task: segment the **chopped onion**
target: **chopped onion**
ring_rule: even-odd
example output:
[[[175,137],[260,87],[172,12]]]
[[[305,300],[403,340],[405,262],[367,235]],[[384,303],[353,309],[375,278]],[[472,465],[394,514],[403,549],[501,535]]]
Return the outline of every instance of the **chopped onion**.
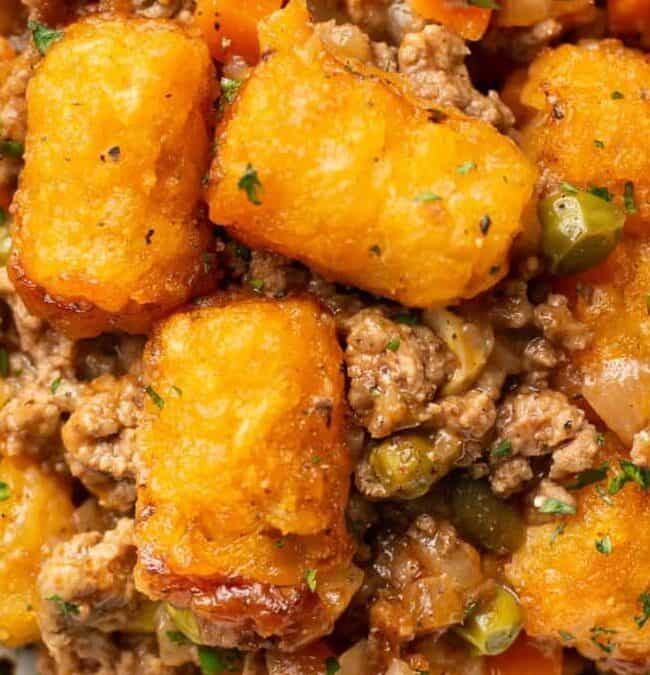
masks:
[[[650,364],[636,359],[628,358],[616,358],[606,360],[592,367],[586,374],[582,389],[583,395],[595,411],[603,420],[611,430],[615,432],[626,445],[631,445],[634,435],[647,426],[650,419]]]
[[[368,656],[368,644],[366,640],[360,640],[354,645],[340,656],[338,660],[341,668],[336,675],[370,675],[369,671]]]

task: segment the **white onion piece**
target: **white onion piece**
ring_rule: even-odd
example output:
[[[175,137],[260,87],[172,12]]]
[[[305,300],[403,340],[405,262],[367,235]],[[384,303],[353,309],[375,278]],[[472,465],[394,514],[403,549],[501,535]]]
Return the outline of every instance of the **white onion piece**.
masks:
[[[405,662],[398,659],[393,659],[387,671],[386,670],[386,675],[415,675],[414,672]]]
[[[636,359],[628,358],[607,359],[592,367],[586,374],[582,392],[588,402],[611,430],[615,432],[626,445],[631,445],[634,435],[647,426],[650,419],[650,364]]]
[[[354,645],[340,656],[338,660],[341,668],[336,675],[372,675],[369,671],[368,656],[368,644],[366,640],[360,640]]]

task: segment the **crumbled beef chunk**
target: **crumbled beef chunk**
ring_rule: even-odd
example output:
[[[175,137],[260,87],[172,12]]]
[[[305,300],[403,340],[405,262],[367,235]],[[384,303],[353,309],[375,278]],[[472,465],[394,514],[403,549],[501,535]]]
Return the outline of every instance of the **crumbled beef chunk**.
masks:
[[[543,479],[539,484],[532,496],[532,503],[535,509],[540,509],[548,499],[554,499],[575,508],[576,504],[575,497],[563,487],[548,479]]]
[[[538,337],[530,340],[524,348],[522,366],[525,371],[549,370],[555,368],[560,361],[561,355],[557,349],[545,338]]]
[[[524,456],[534,456],[548,453],[558,445],[574,438],[584,425],[585,419],[584,412],[571,404],[563,394],[550,390],[546,390],[539,392],[525,392],[509,396],[500,407],[497,422],[497,431],[500,438],[509,441],[512,447],[513,454],[520,454]]]
[[[440,401],[440,413],[444,427],[452,433],[466,439],[475,440],[481,440],[490,430],[496,421],[497,411],[493,400],[489,394],[478,389],[472,389],[463,395],[449,396]]]
[[[592,340],[593,334],[590,328],[585,324],[575,319],[568,306],[568,300],[564,295],[553,294],[548,297],[546,302],[536,306],[534,312],[534,323],[550,341],[569,351],[577,351],[587,348]]]
[[[350,382],[349,401],[353,411],[374,437],[384,437],[398,429],[416,425],[429,419],[437,409],[433,400],[439,386],[449,374],[450,356],[442,342],[428,327],[399,324],[388,319],[382,312],[375,309],[368,309],[359,312],[347,320],[347,346],[345,352],[345,361]]]
[[[135,500],[135,482],[137,467],[137,451],[135,441],[136,427],[141,416],[142,404],[142,388],[133,376],[126,376],[118,379],[110,375],[104,375],[92,382],[62,431],[66,460],[73,475],[77,476],[91,492],[98,497],[103,507],[120,511],[129,511]]]
[[[553,479],[559,479],[571,474],[583,471],[593,466],[598,451],[597,434],[592,424],[585,424],[573,439],[555,449],[553,453],[553,459],[549,475]]]
[[[445,522],[438,522],[428,515],[419,515],[404,536],[390,535],[380,541],[379,553],[374,563],[373,570],[378,579],[377,599],[371,607],[370,618],[372,628],[398,642],[410,641],[419,634],[430,633],[462,621],[465,609],[476,597],[483,580],[478,552],[470,545],[460,539],[452,526]]]
[[[490,483],[492,488],[495,493],[503,497],[507,497],[523,488],[526,482],[532,479],[533,473],[528,459],[519,456],[507,459],[497,464],[492,471],[490,478]]]
[[[527,326],[533,322],[533,307],[527,296],[527,283],[522,280],[507,280],[499,285],[492,293],[488,294],[485,299],[488,318],[499,328],[510,329],[519,329]]]
[[[410,83],[415,94],[421,98],[428,99],[439,105],[456,107],[467,115],[478,118],[504,130],[514,126],[514,116],[501,100],[496,92],[490,91],[486,96],[477,91],[472,84],[464,60],[469,52],[463,40],[440,25],[429,24],[420,33],[410,33],[405,36],[399,48],[398,57],[399,69]]]
[[[345,0],[345,6],[349,19],[375,40],[389,40],[394,44],[399,44],[406,33],[417,32],[423,29],[425,24],[424,20],[413,11],[407,0]]]
[[[304,286],[308,280],[308,271],[282,255],[265,251],[259,250],[251,252],[251,259],[248,271],[245,277],[245,281],[253,290],[275,298],[283,297],[291,290],[295,290]]]

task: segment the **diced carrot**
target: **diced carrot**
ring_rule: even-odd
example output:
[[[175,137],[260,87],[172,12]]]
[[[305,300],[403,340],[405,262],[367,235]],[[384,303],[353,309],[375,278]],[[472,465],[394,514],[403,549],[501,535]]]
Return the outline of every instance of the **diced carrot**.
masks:
[[[462,37],[469,40],[478,40],[484,35],[490,20],[492,10],[480,7],[459,5],[458,0],[454,2],[447,0],[409,0],[414,11],[424,18],[439,22]]]
[[[543,645],[522,633],[514,645],[503,654],[486,659],[488,675],[562,675],[563,663],[563,652],[560,646],[553,646]]]
[[[646,39],[650,39],[650,0],[609,0],[607,7],[609,25],[612,32],[620,34],[640,34]]]
[[[195,15],[195,21],[202,31],[214,58],[222,62],[226,61],[233,55],[241,56],[252,66],[259,58],[259,47],[257,35],[257,25],[260,20],[281,7],[283,0],[198,0]]]

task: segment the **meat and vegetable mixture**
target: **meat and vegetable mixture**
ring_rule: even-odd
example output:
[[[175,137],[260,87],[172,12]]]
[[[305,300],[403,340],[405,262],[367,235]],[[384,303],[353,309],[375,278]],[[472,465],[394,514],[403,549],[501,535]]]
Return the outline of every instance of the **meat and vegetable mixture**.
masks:
[[[0,646],[37,651],[39,675],[487,675],[650,674],[650,155],[650,1],[637,0],[0,0]]]

